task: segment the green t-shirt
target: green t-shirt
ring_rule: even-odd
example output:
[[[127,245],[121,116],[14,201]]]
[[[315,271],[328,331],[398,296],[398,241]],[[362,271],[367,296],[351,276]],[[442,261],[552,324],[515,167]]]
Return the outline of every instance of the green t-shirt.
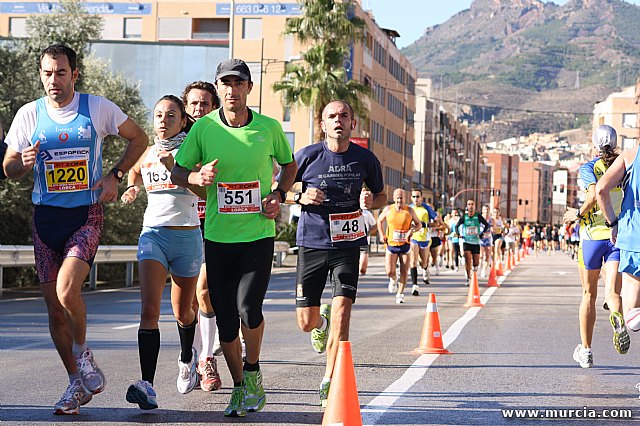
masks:
[[[470,217],[465,213],[464,222],[464,242],[470,244],[479,244],[480,224],[481,226],[477,213]]]
[[[199,163],[205,165],[216,159],[218,172],[213,185],[207,187],[207,201],[205,219],[205,238],[214,242],[230,243],[255,241],[263,238],[275,236],[275,221],[261,215],[261,199],[270,193],[273,176],[273,158],[280,164],[288,164],[293,161],[292,150],[280,124],[275,120],[252,111],[252,120],[245,126],[237,128],[228,126],[222,122],[219,110],[215,110],[194,124],[175,157],[176,163],[185,168],[191,169]]]

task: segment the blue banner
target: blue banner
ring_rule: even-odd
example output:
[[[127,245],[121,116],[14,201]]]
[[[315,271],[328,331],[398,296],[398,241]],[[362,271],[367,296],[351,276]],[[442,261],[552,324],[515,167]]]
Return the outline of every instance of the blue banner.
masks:
[[[149,3],[122,3],[100,2],[82,2],[81,5],[88,13],[106,15],[150,15],[152,11],[152,5]],[[57,2],[38,2],[34,3],[26,2],[2,2],[0,5],[0,13],[5,14],[45,14],[57,12],[60,7]]]
[[[254,4],[244,3],[235,5],[235,15],[250,16],[275,16],[279,15],[286,16],[292,16],[301,15],[300,7],[298,3],[288,3],[266,4],[256,3]],[[228,3],[216,3],[216,14],[226,16],[230,15],[231,5]]]

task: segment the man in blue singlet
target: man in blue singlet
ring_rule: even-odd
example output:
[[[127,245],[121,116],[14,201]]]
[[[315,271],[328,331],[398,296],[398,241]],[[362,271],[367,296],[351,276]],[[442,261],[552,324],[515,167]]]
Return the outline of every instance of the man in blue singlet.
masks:
[[[596,184],[596,198],[604,217],[604,224],[611,230],[611,241],[620,251],[620,258],[618,271],[622,273],[622,304],[624,311],[624,318],[627,328],[635,332],[640,331],[640,241],[637,237],[640,233],[640,215],[637,210],[640,205],[640,159],[638,155],[638,146],[621,153]],[[621,186],[623,193],[620,214],[616,217],[611,193],[617,186]]]
[[[102,97],[78,93],[74,88],[78,75],[76,53],[67,46],[55,45],[45,48],[40,57],[40,78],[47,95],[20,108],[16,115],[6,138],[8,148],[3,163],[5,173],[9,179],[20,179],[30,171],[34,170],[34,186],[31,199],[35,206],[33,216],[33,240],[37,272],[48,311],[51,337],[69,376],[70,385],[55,407],[54,414],[78,414],[79,408],[104,389],[106,381],[86,343],[86,308],[81,295],[81,288],[90,270],[103,230],[103,203],[116,201],[118,196],[117,184],[145,150],[149,139],[144,131],[112,102]],[[117,135],[129,141],[124,153],[107,175],[103,176],[102,148],[104,138],[109,135]]]

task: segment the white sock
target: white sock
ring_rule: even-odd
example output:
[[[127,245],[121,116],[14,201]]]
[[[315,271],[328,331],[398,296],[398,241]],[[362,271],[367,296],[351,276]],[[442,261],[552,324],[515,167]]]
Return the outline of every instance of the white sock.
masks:
[[[81,345],[77,344],[78,343],[73,342],[72,348],[73,354],[76,359],[81,357],[81,356],[87,348],[87,346],[86,342]]]
[[[205,313],[199,310],[199,318],[200,332],[202,340],[202,349],[200,353],[199,359],[204,361],[208,358],[213,357],[213,352],[214,338],[217,330],[216,323],[216,318],[214,313]]]
[[[327,324],[326,318],[325,317],[321,315],[320,318],[322,322],[321,326],[316,329],[323,330],[326,328]]]

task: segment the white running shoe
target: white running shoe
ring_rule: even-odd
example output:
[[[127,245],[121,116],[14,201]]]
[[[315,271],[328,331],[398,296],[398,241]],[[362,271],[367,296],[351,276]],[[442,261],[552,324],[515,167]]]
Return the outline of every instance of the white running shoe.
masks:
[[[196,349],[192,347],[192,360],[188,363],[182,363],[179,356],[178,360],[179,374],[177,380],[177,389],[179,393],[186,394],[192,391],[198,383],[197,364],[198,358]]]
[[[90,348],[87,348],[76,361],[77,366],[81,377],[82,384],[87,392],[93,394],[97,394],[103,391],[106,384],[106,380],[104,375],[96,363],[92,352]]]
[[[440,271],[438,263],[436,263],[435,266],[436,271],[435,275],[438,276],[440,275]]]
[[[126,395],[126,400],[131,403],[138,404],[141,410],[149,410],[158,408],[157,395],[151,384],[148,381],[141,380],[129,386]]]
[[[400,293],[399,293],[397,294],[396,295],[396,304],[400,304],[404,303],[404,294]]]
[[[486,270],[484,269],[482,269],[480,275],[481,278],[485,278],[486,276]]]
[[[68,386],[62,397],[54,406],[54,414],[59,415],[78,415],[80,406],[87,404],[92,398],[92,394],[86,391],[80,379],[77,379]]]
[[[389,280],[388,289],[389,293],[396,293],[398,285],[396,280],[390,278]]]
[[[589,368],[593,367],[593,357],[592,350],[590,349],[583,348],[581,344],[578,344],[575,349],[573,355],[573,359],[583,368]]]
[[[412,288],[412,296],[419,296],[419,286],[417,285],[413,285]]]

